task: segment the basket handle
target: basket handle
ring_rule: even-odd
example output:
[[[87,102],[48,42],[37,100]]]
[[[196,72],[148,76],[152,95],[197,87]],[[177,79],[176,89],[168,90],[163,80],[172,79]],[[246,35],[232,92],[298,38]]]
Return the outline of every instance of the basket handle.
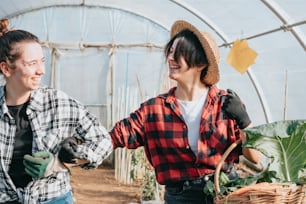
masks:
[[[214,175],[214,183],[216,195],[218,195],[220,194],[219,177],[221,168],[223,164],[223,163],[228,156],[231,152],[234,149],[242,142],[240,138],[239,140],[237,140],[229,146],[222,156],[221,159],[217,165]]]

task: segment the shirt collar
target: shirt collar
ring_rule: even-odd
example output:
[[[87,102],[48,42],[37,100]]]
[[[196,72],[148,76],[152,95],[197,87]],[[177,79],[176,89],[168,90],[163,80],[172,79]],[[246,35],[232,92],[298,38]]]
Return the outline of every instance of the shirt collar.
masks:
[[[177,87],[174,87],[169,90],[167,95],[163,95],[165,96],[165,101],[168,103],[174,103],[174,102],[176,99],[175,95],[175,91]]]
[[[46,89],[39,88],[39,89],[32,91],[30,99],[30,102],[28,108],[32,110],[33,111],[39,111],[39,112],[43,111],[44,107],[43,108],[44,102],[45,95],[44,97],[44,90]]]
[[[8,110],[7,106],[5,102],[5,86],[1,86],[0,89],[0,107],[1,105],[0,112],[1,117],[3,114],[8,112]]]

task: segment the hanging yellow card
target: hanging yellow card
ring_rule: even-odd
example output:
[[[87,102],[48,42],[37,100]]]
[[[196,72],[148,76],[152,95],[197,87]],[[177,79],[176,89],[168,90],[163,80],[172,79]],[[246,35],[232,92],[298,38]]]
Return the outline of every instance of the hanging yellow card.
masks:
[[[252,49],[248,46],[247,40],[236,40],[233,44],[233,45],[226,59],[227,63],[229,64],[242,74],[246,72],[249,66],[255,63],[255,60],[258,54]]]

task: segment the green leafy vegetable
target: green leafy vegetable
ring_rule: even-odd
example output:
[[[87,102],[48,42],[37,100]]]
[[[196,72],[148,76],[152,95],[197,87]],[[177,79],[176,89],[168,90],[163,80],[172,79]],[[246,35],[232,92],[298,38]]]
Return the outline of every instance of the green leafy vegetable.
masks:
[[[230,193],[235,191],[240,188],[261,182],[271,182],[272,179],[276,179],[275,174],[276,176],[276,172],[265,170],[253,176],[249,176],[245,178],[239,178],[239,177],[235,179],[229,180],[226,174],[222,172],[220,174],[220,194],[223,195],[227,195]],[[204,192],[208,195],[216,196],[215,191],[214,183],[212,181],[208,181],[205,186],[204,188]]]
[[[280,121],[258,126],[244,130],[246,134],[247,139],[243,146],[249,148],[257,149],[265,155],[270,158],[271,163],[268,164],[265,170],[255,175],[244,178],[239,178],[232,180],[225,179],[225,174],[221,172],[220,177],[220,194],[225,195],[238,189],[249,185],[261,182],[267,182],[271,183],[275,182],[280,183],[294,182],[300,184],[306,184],[306,120],[288,120],[286,121]],[[209,181],[204,188],[204,192],[215,197],[215,190],[213,181]]]
[[[247,136],[247,140],[243,147],[253,148],[260,151],[268,157],[272,158],[272,162],[268,170],[276,172],[276,177],[280,179],[280,182],[294,182],[298,180],[298,172],[306,166],[306,120],[289,120],[287,121],[280,121],[263,125],[258,126],[248,129],[244,130]]]

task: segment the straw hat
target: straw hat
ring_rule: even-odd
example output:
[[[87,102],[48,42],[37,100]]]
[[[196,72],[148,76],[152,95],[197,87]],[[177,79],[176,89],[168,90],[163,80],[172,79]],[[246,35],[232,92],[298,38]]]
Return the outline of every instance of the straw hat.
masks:
[[[218,64],[220,59],[220,55],[218,46],[216,42],[212,36],[208,33],[206,32],[200,31],[194,26],[187,22],[182,20],[178,20],[172,25],[171,32],[171,37],[172,39],[175,35],[184,30],[189,30],[193,32],[196,35],[200,42],[203,48],[207,58],[208,62],[207,72],[206,76],[202,80],[205,84],[209,85],[213,85],[217,83],[218,82],[220,77],[219,75],[219,71]]]

